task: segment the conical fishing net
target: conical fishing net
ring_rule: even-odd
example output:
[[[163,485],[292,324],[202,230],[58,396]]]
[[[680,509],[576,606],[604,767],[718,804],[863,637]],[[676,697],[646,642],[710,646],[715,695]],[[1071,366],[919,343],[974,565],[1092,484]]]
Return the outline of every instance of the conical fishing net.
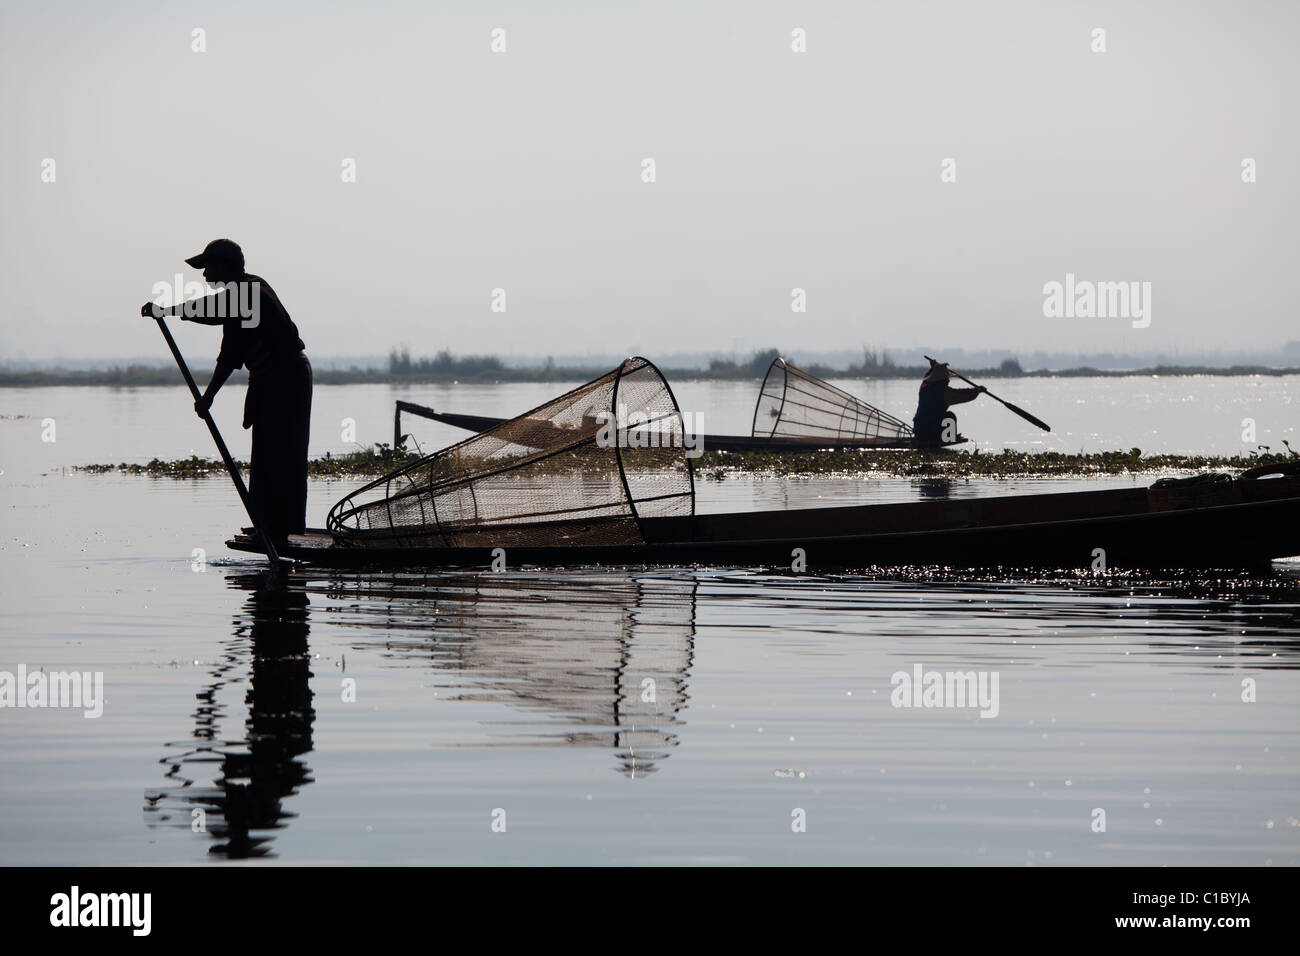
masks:
[[[691,515],[694,511],[693,475],[685,447],[683,421],[672,392],[656,366],[643,358],[631,358],[609,373],[539,407],[374,481],[333,506],[326,526],[341,542],[374,547],[503,547],[642,543],[641,518]]]
[[[824,439],[830,444],[880,445],[886,447],[903,447],[913,444],[912,428],[902,421],[819,379],[790,364],[780,357],[772,363],[765,378],[755,410],[752,432],[753,436],[774,441]]]

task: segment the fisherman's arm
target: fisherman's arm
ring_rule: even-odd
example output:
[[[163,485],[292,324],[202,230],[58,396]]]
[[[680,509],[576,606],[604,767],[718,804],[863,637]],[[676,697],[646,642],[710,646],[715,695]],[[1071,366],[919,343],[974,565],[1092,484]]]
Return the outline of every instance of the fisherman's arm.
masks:
[[[233,324],[226,324],[222,342],[211,379],[202,396],[195,403],[195,411],[201,418],[208,411],[217,393],[233,372],[244,366],[244,343]]]
[[[195,411],[201,418],[208,412],[217,393],[237,367],[230,364],[219,356],[210,381],[202,396],[195,403]]]
[[[167,307],[148,301],[141,309],[142,317],[152,318],[173,317],[178,316],[183,320],[211,326],[223,326],[225,318],[232,314],[228,310],[227,291],[223,290],[200,298],[190,300]]]
[[[945,394],[945,402],[948,406],[966,403],[974,400],[987,390],[982,386],[978,386],[971,388],[960,388],[946,387]]]

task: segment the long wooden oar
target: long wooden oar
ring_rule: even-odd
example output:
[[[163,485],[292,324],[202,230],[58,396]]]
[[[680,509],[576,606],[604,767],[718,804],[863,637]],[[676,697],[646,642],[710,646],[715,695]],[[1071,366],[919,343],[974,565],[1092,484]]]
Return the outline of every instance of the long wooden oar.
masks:
[[[202,416],[205,421],[251,521],[260,536],[268,560],[274,568],[293,564],[289,559],[279,557],[269,536],[253,513],[248,492],[242,477],[210,413],[206,410]],[[201,399],[201,394],[163,317],[154,315],[169,348],[175,359],[196,402]]]
[[[1002,404],[1012,412],[1045,431],[1051,432],[1050,426],[1035,416],[1016,405],[1002,399],[985,389],[985,394]],[[949,373],[974,387],[982,387],[949,367]],[[935,364],[942,364],[927,356],[923,356],[929,361]]]

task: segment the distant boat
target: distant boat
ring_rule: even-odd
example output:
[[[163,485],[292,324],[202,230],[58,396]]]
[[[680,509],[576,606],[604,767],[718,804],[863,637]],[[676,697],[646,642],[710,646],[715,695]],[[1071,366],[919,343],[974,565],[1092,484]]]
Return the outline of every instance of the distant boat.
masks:
[[[708,435],[696,436],[704,451],[769,451],[802,452],[826,449],[912,449],[917,447],[911,425],[806,372],[778,357],[769,366],[756,404],[750,436]],[[397,400],[394,419],[394,448],[402,444],[401,414],[406,412],[472,432],[484,432],[505,423],[507,419],[437,411],[424,405]],[[959,435],[950,445],[963,443],[968,440]]]

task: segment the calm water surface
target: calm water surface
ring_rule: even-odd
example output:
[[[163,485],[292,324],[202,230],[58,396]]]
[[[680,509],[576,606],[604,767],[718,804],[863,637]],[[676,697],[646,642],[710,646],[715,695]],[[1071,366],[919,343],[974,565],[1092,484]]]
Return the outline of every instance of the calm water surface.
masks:
[[[206,433],[177,390],[0,390],[0,482],[7,514],[1,538],[0,669],[103,671],[106,702],[98,720],[69,709],[0,709],[0,863],[427,862],[1173,864],[1295,865],[1300,854],[1300,566],[1280,561],[1269,578],[1168,582],[1034,578],[996,581],[918,575],[797,577],[732,570],[577,569],[549,572],[386,574],[295,572],[286,588],[267,588],[258,562],[226,553],[221,542],[244,520],[224,479],[183,482],[68,473],[73,464],[209,453]],[[1064,381],[1098,433],[1070,432],[1068,442],[1159,450],[1238,451],[1241,417],[1256,417],[1263,444],[1291,434],[1295,380],[1205,380]],[[1043,490],[1041,482],[964,482],[941,489],[907,481],[733,480],[700,483],[701,511]],[[333,423],[355,418],[359,443],[390,440],[393,389],[318,388],[312,453],[348,448]],[[983,719],[978,708],[892,707],[893,675],[923,670],[998,675],[997,716]],[[455,410],[510,414],[559,391],[552,385],[400,395]],[[707,405],[710,430],[743,432],[744,389],[685,382],[678,399]],[[1054,423],[1070,421],[1071,400],[1029,380],[999,390]],[[315,482],[310,493],[313,521],[356,482]],[[237,429],[237,389],[221,409],[223,429],[241,457],[248,437]],[[990,411],[987,428],[1009,445],[1039,439]],[[423,422],[413,430],[428,447],[459,436]],[[41,442],[42,419],[56,419],[57,441]],[[1112,481],[1049,483],[1052,488],[1114,486]]]

